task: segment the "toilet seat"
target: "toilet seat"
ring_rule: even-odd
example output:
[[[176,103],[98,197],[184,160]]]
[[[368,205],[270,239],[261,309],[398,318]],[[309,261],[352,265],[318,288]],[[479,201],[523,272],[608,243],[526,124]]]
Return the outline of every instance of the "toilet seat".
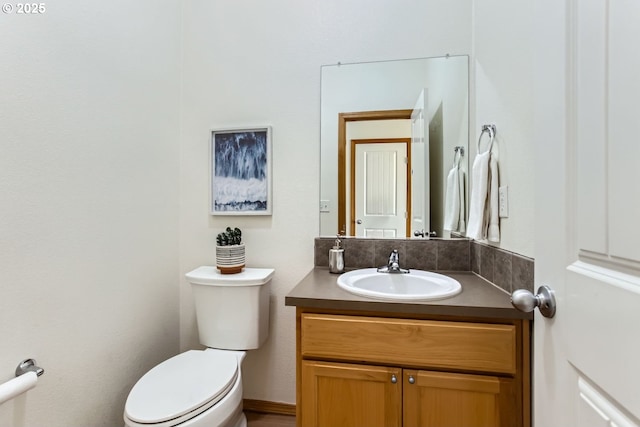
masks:
[[[203,351],[191,350],[168,359],[147,372],[135,385],[129,394],[125,407],[125,417],[134,424],[151,425],[155,427],[173,426],[184,422],[200,414],[213,406],[228,394],[239,378],[239,363],[238,352],[208,349]]]

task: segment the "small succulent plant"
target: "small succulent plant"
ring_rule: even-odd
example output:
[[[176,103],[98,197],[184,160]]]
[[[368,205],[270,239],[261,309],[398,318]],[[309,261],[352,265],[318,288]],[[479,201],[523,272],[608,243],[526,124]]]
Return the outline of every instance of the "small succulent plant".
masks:
[[[227,227],[225,232],[219,233],[216,238],[216,242],[218,246],[222,246],[237,245],[241,244],[242,234],[241,230],[238,228],[231,229],[230,227]]]

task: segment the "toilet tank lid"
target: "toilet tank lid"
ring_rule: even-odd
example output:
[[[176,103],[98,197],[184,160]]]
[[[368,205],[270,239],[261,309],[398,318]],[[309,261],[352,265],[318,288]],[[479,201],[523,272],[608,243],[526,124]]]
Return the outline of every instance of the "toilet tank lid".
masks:
[[[195,284],[217,286],[258,286],[267,283],[272,277],[275,271],[273,268],[244,268],[240,273],[232,274],[221,274],[219,270],[214,266],[202,266],[186,274],[186,277],[190,283]]]

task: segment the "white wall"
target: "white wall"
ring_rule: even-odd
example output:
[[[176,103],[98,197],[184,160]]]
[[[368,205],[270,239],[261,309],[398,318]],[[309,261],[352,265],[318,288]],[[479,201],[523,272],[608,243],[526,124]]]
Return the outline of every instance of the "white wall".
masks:
[[[19,361],[33,356],[46,371],[35,389],[0,406],[0,426],[121,426],[124,401],[133,383],[154,364],[178,352],[178,182],[180,5],[177,0],[115,1],[108,2],[59,0],[46,3],[46,13],[40,16],[2,14],[0,27],[2,82],[0,96],[0,383],[10,379]]]
[[[447,53],[469,53],[471,37],[471,1],[430,0],[423,2],[408,0],[390,2],[382,0],[346,2],[337,0],[302,2],[291,0],[224,2],[193,0],[185,2],[183,26],[184,68],[182,109],[181,252],[181,273],[214,261],[214,236],[228,225],[242,227],[247,245],[247,263],[251,266],[270,266],[276,269],[272,290],[271,336],[264,347],[250,353],[245,361],[245,398],[295,403],[295,309],[284,305],[284,296],[313,268],[313,240],[318,234],[320,103],[320,67],[324,64],[431,56]],[[215,126],[273,125],[273,174],[274,208],[272,217],[211,217],[208,213],[208,131]],[[198,346],[191,294],[188,284],[183,279],[181,290],[181,348]]]
[[[509,186],[509,217],[501,219],[501,239],[499,247],[533,258],[534,218],[533,196],[534,188],[533,159],[534,155],[533,124],[533,62],[532,51],[534,30],[533,19],[533,3],[522,0],[513,1],[495,0],[475,0],[474,5],[474,45],[472,74],[475,97],[470,101],[476,117],[472,121],[470,147],[472,162],[477,151],[476,147],[482,124],[494,123],[497,128],[496,139],[499,150],[500,184]],[[486,133],[483,137],[483,148],[488,140]]]

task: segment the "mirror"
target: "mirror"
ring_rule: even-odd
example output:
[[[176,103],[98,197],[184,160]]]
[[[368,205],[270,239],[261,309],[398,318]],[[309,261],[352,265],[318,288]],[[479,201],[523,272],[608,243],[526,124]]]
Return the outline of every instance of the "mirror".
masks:
[[[469,104],[468,55],[361,63],[326,65],[321,68],[320,236],[334,236],[339,232],[358,237],[393,238],[414,236],[414,232],[435,232],[439,238],[458,233],[463,235],[468,201],[468,172]]]

